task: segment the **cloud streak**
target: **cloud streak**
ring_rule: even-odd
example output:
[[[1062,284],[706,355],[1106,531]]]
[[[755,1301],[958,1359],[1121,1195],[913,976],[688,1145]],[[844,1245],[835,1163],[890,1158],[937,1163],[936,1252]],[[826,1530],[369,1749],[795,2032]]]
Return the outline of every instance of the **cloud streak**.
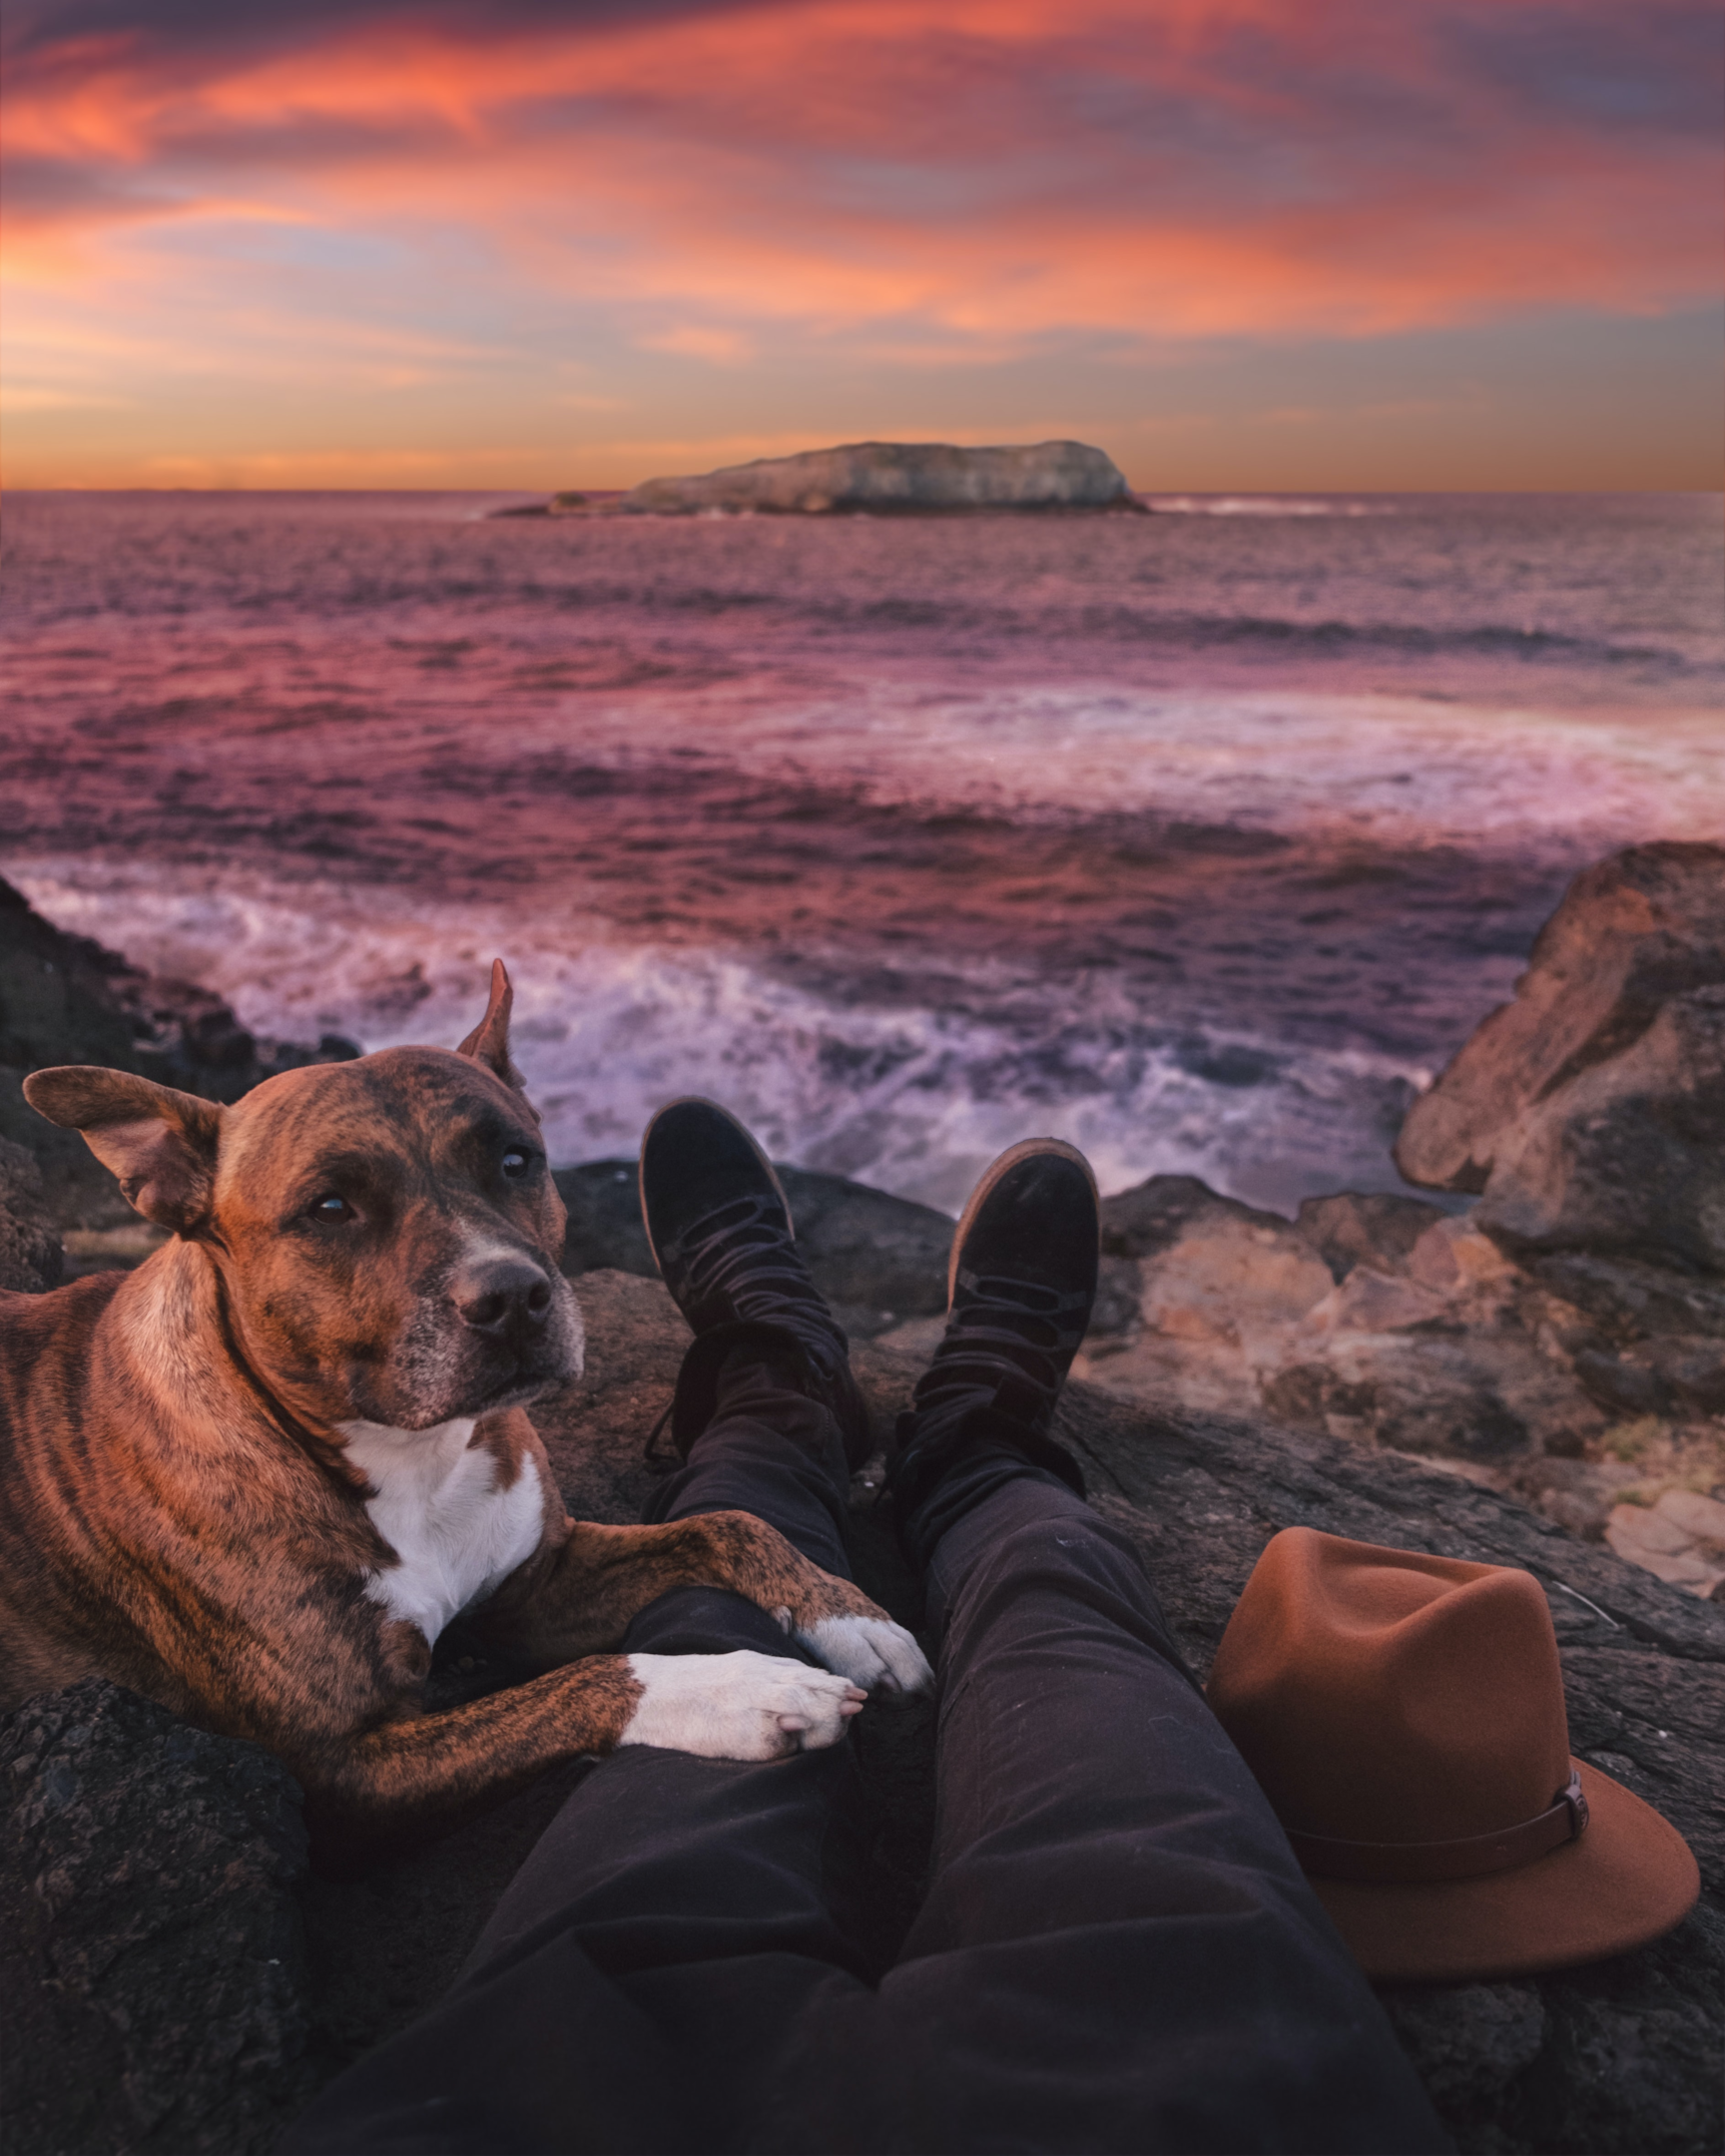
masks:
[[[913,0],[634,9],[533,5],[273,9],[108,3],[27,15],[8,64],[6,258],[32,353],[22,388],[50,393],[43,357],[94,315],[127,320],[158,351],[166,315],[186,321],[190,372],[224,350],[250,365],[249,316],[338,317],[324,371],[337,404],[358,321],[382,333],[537,350],[547,370],[574,351],[599,372],[576,388],[627,405],[656,366],[725,388],[771,345],[837,377],[860,368],[909,377],[1030,362],[1057,349],[1115,363],[1206,340],[1385,339],[1564,310],[1654,318],[1713,293],[1718,256],[1717,17],[1710,8],[1581,0],[958,0],[936,12]],[[443,352],[440,381],[483,380],[493,356]],[[500,333],[473,339],[454,289]]]

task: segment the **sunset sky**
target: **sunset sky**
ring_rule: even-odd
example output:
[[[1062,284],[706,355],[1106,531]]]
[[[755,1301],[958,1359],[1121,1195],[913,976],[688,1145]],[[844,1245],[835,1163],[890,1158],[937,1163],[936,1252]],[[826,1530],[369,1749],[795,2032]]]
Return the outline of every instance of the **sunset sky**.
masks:
[[[1721,17],[1717,7],[1634,0],[796,0],[587,4],[565,0],[10,0],[5,107],[4,475],[21,486],[604,487],[852,438],[1097,441],[1143,489],[1717,487],[1721,462]]]

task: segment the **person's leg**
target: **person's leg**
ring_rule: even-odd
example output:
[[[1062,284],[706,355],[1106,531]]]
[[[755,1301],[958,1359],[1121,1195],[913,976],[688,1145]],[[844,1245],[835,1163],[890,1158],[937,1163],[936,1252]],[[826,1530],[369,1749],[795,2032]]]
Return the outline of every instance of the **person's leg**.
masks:
[[[1264,1798],[1189,1677],[1132,1545],[1082,1502],[1075,1465],[1049,1438],[1054,1402],[1082,1327],[1094,1278],[1095,1214],[1082,1164],[1059,1149],[1015,1149],[961,1227],[949,1334],[918,1389],[893,1479],[907,1545],[928,1564],[931,1620],[942,1629],[938,1826],[932,1886],[898,1964],[872,1994],[813,1927],[715,1985],[685,1965],[633,1970],[628,1994],[678,2031],[690,2071],[725,2081],[736,2144],[758,2150],[1031,2151],[1439,2150],[1447,2145],[1366,1982],[1310,1890]]]
[[[1370,1988],[1303,1877],[1268,1803],[1186,1673],[1133,1546],[1061,1483],[979,1439],[946,1480],[968,1480],[973,1501],[940,1536],[930,1568],[930,1622],[942,1624],[939,1820],[932,1886],[899,1964],[882,1987],[894,2019],[926,2029],[940,2063],[917,2092],[913,2148],[1069,2150],[1427,2150],[1448,2145]]]
[[[858,1775],[849,1744],[767,1764],[721,1763],[639,1746],[610,1758],[575,1791],[502,1898],[467,1964],[464,1979],[547,1931],[578,1935],[596,1967],[614,1975],[661,1967],[696,1970],[761,1954],[802,1955],[823,1966],[861,1967],[848,1920],[856,1890]],[[730,1509],[753,1513],[825,1570],[849,1579],[848,1503],[850,1472],[866,1436],[866,1418],[849,1371],[847,1343],[797,1253],[777,1181],[740,1124],[710,1103],[686,1101],[660,1113],[643,1143],[642,1191],[647,1224],[667,1285],[696,1333],[679,1376],[674,1417],[684,1461],[653,1492],[643,1516],[653,1523]],[[625,1653],[718,1654],[742,1647],[812,1660],[764,1610],[723,1589],[680,1588],[663,1596],[633,1619],[622,1644]]]
[[[1269,1805],[1187,1674],[1132,1544],[1083,1503],[1076,1464],[1050,1438],[1055,1400],[1083,1327],[1095,1278],[1096,1214],[1088,1172],[1069,1148],[1030,1144],[997,1162],[959,1225],[948,1332],[917,1391],[892,1478],[907,1545],[928,1565],[931,1621],[941,1628],[938,1826],[932,1886],[898,1963],[867,2014],[832,1983],[813,1991],[774,2059],[776,2112],[816,2147],[843,2146],[853,2121],[869,2123],[860,2145],[918,2150],[1424,2150],[1447,2145],[1369,1988],[1302,1876]]]
[[[663,1814],[608,1765],[565,1808],[542,1875],[522,1875],[522,1913],[540,1927],[508,1938],[513,1889],[487,1942],[509,1955],[545,1955],[535,1982],[556,1981],[569,2056],[583,2055],[607,2119],[633,2115],[614,2085],[619,2061],[632,2083],[656,2056],[672,2084],[701,2094],[684,2139],[621,2145],[776,2151],[1036,2152],[1437,2151],[1448,2146],[1365,1981],[1310,1892],[1267,1804],[1185,1672],[1132,1546],[1061,1482],[979,1435],[937,1486],[954,1513],[930,1565],[931,1616],[942,1624],[939,1818],[933,1884],[897,1966],[872,1990],[834,1910],[834,1787],[842,1756],[829,1752],[775,1768],[722,1769],[666,1756]],[[608,1987],[588,2005],[569,1972],[571,1940]],[[646,2034],[626,2050],[612,2031],[625,2011]]]

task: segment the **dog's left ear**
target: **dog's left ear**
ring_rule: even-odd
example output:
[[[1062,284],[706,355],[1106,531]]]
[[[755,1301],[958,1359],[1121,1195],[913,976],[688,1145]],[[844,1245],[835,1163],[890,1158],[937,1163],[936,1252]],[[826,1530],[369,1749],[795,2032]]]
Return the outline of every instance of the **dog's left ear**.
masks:
[[[524,1078],[510,1058],[508,1034],[512,1003],[512,986],[501,958],[493,961],[488,1005],[482,1021],[460,1044],[456,1053],[483,1064],[517,1092],[524,1092]]]

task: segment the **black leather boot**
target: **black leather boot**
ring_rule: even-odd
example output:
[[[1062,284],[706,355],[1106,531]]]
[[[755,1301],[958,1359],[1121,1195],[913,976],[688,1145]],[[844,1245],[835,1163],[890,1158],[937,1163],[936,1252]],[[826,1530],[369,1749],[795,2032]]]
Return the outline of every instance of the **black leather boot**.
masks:
[[[1049,1435],[1060,1390],[1090,1319],[1098,1279],[1099,1215],[1094,1179],[1081,1152],[1055,1139],[1033,1139],[1010,1148],[990,1166],[974,1191],[956,1230],[949,1270],[949,1314],[946,1332],[899,1422],[897,1447],[887,1483],[901,1518],[912,1512],[971,1438],[984,1437],[1003,1443],[1085,1493],[1078,1462]]]
[[[829,1408],[840,1426],[850,1466],[859,1467],[869,1451],[867,1415],[848,1362],[849,1344],[796,1248],[789,1206],[768,1159],[741,1122],[711,1101],[686,1097],[656,1114],[642,1144],[640,1196],[648,1237],[666,1286],[697,1337],[680,1372],[671,1420],[673,1440],[684,1455],[714,1413],[720,1367],[734,1351],[754,1349],[796,1388]]]

